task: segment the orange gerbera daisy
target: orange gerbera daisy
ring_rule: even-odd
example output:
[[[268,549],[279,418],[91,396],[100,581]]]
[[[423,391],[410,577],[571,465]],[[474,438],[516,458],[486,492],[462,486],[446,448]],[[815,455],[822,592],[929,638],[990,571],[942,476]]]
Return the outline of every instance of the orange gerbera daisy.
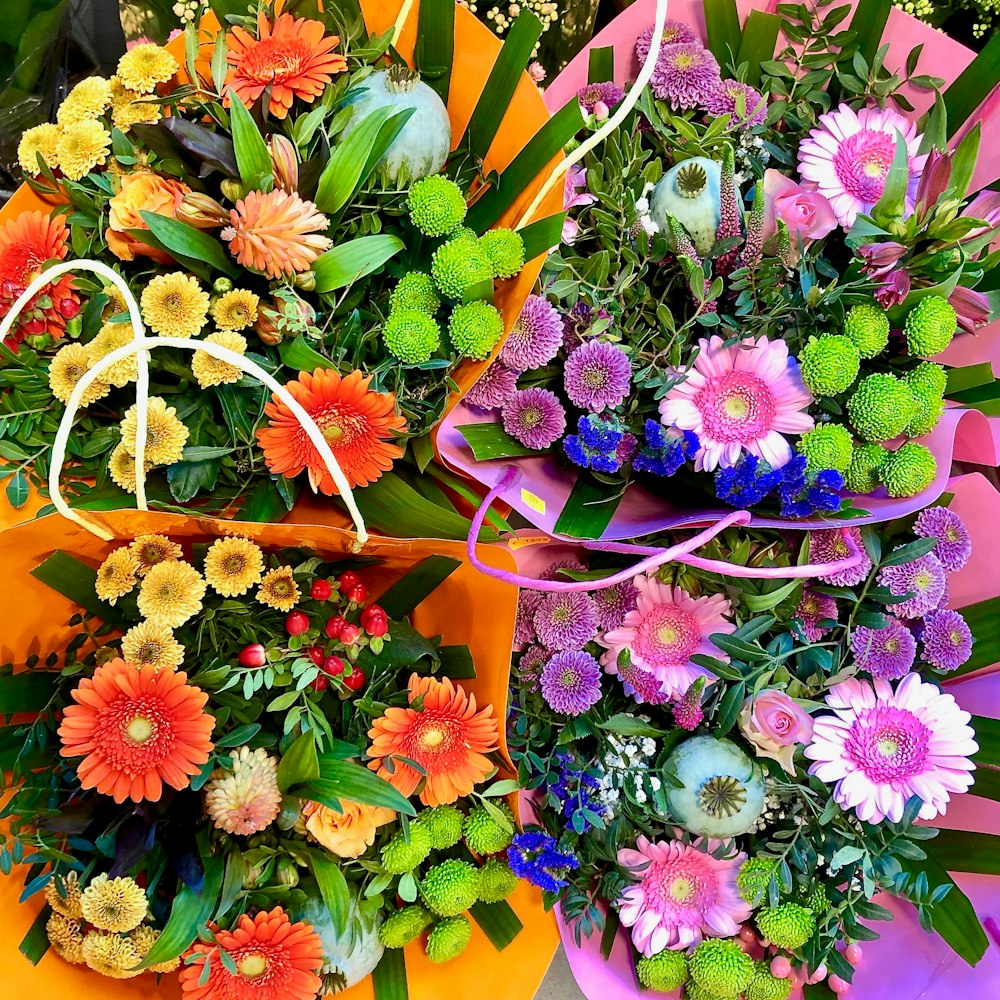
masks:
[[[405,430],[405,419],[394,414],[395,399],[393,393],[380,393],[367,389],[371,378],[356,370],[345,377],[330,369],[318,369],[312,373],[305,372],[285,386],[319,426],[351,486],[365,486],[379,478],[403,452],[399,446],[388,441],[393,433]],[[339,492],[318,451],[290,409],[274,396],[264,409],[270,422],[256,433],[270,472],[292,477],[307,469],[312,486],[328,496]]]
[[[188,1000],[314,1000],[323,985],[318,973],[324,962],[323,944],[311,925],[301,922],[293,923],[280,906],[268,912],[260,912],[253,919],[244,913],[233,930],[215,930],[215,944],[196,943],[189,950],[179,973],[180,985]],[[235,974],[227,969],[219,956],[222,951],[232,959]],[[203,961],[208,961],[210,970],[203,982]],[[205,955],[205,960],[188,961],[190,956]]]
[[[75,703],[67,707],[58,733],[62,743],[62,757],[84,757],[77,770],[82,786],[113,797],[116,802],[158,801],[161,796],[164,782],[175,789],[184,789],[207,761],[213,746],[210,736],[216,720],[203,711],[208,696],[198,688],[187,684],[187,675],[182,672],[143,670],[124,660],[115,658],[97,669],[92,679],[85,677],[71,694]]]
[[[430,807],[451,803],[471,793],[475,785],[485,779],[495,767],[485,755],[498,748],[498,724],[491,705],[477,712],[476,700],[448,678],[440,680],[412,674],[408,687],[409,705],[422,696],[422,708],[389,707],[383,716],[374,720],[368,735],[372,742],[367,751],[369,766],[406,796],[411,796],[425,776],[400,758],[405,758],[419,764],[426,773],[426,784],[420,795],[421,802]],[[385,766],[385,759],[392,757],[392,772]]]
[[[329,222],[313,203],[277,188],[267,193],[251,190],[230,212],[231,225],[222,230],[221,237],[229,243],[230,251],[242,266],[264,273],[270,278],[289,277],[308,270],[316,259],[332,246],[332,240],[322,234],[329,226]]]
[[[67,256],[69,232],[63,214],[53,218],[41,211],[21,213],[6,221],[0,229],[0,316],[4,316],[33,278],[43,271],[43,264],[51,260],[62,260]],[[62,336],[68,320],[80,311],[80,299],[72,289],[72,276],[66,275],[44,288],[22,312],[13,330],[8,336],[8,343],[18,344],[26,336],[47,333],[54,337]],[[50,303],[44,308],[38,304],[41,297],[46,297]]]
[[[258,16],[258,39],[241,27],[235,27],[226,35],[228,70],[226,85],[249,108],[270,85],[269,111],[278,118],[285,118],[295,97],[311,103],[322,93],[334,74],[346,71],[347,65],[345,57],[331,51],[341,42],[339,36],[325,36],[323,23],[313,20],[297,19],[287,12],[279,16],[272,27],[262,10]]]

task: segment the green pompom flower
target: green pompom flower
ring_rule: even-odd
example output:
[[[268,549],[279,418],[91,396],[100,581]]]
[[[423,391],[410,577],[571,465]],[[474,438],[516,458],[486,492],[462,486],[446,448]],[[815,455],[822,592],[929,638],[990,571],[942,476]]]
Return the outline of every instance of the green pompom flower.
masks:
[[[478,900],[479,884],[479,870],[468,862],[451,859],[438,864],[427,871],[420,884],[420,892],[427,906],[435,913],[443,917],[455,916],[469,909]]]
[[[793,951],[803,946],[810,938],[815,931],[816,921],[812,911],[796,903],[785,903],[774,908],[761,911],[756,915],[756,922],[761,935],[780,948]]]
[[[955,310],[943,296],[929,295],[919,301],[907,317],[904,329],[910,353],[918,357],[928,358],[940,353],[950,344],[957,329],[957,316]]]
[[[855,344],[862,358],[872,358],[881,353],[887,346],[890,326],[886,312],[874,303],[866,303],[851,308],[845,317],[844,332]]]
[[[426,828],[430,838],[432,848],[438,850],[446,849],[456,844],[462,838],[463,814],[453,805],[440,805],[420,812],[412,825],[418,825]]]
[[[896,451],[888,455],[880,471],[881,480],[890,496],[896,498],[905,498],[913,496],[925,489],[933,482],[937,472],[936,460],[930,450],[924,445],[914,442],[907,442]]]
[[[824,913],[830,907],[830,901],[825,887],[821,884],[817,884],[801,897],[801,903],[818,916]]]
[[[945,409],[943,396],[947,382],[947,376],[942,366],[929,362],[923,362],[911,371],[903,375],[903,380],[909,387],[917,403],[917,413],[907,428],[907,433],[913,437],[923,436],[931,432],[937,425]]]
[[[378,933],[379,939],[386,948],[402,948],[418,937],[433,921],[431,914],[423,907],[418,905],[410,905],[394,913],[385,919],[379,927]]]
[[[935,394],[943,396],[947,386],[947,372],[942,365],[925,360],[903,376],[903,380],[912,388],[919,387]]]
[[[467,210],[464,194],[458,185],[440,173],[420,179],[411,187],[407,202],[411,221],[418,230],[427,236],[436,237],[447,235],[460,226],[465,218]]]
[[[482,902],[489,903],[498,902],[508,898],[517,887],[518,879],[506,861],[500,858],[488,858],[482,865],[479,872],[480,876],[479,898]]]
[[[458,957],[467,947],[471,938],[471,925],[467,917],[457,915],[441,921],[430,932],[426,946],[426,954],[432,963],[443,963]]]
[[[480,246],[490,261],[494,278],[504,279],[513,277],[520,272],[525,262],[525,248],[523,240],[519,234],[511,229],[501,228],[486,232],[480,239]]]
[[[636,973],[641,984],[648,989],[660,992],[671,992],[687,982],[689,977],[687,960],[682,951],[665,950],[651,957],[643,957],[636,964]]]
[[[871,443],[859,443],[854,446],[850,464],[845,475],[845,485],[848,490],[861,494],[869,494],[880,486],[879,471],[888,453],[882,445]]]
[[[432,277],[440,292],[446,297],[453,299],[461,299],[467,288],[483,282],[492,281],[493,276],[492,267],[488,258],[483,252],[474,236],[470,238],[463,233],[450,240],[435,251],[432,260]]]
[[[853,437],[845,427],[835,424],[821,424],[799,438],[796,446],[798,451],[807,458],[807,471],[813,473],[826,469],[833,469],[842,473],[846,472],[851,462],[852,457]]]
[[[811,337],[799,356],[802,380],[815,396],[833,396],[846,390],[853,384],[858,375],[860,367],[860,353],[853,340],[845,336],[829,335],[818,339]]]
[[[741,865],[737,875],[737,888],[742,898],[752,905],[758,905],[762,899],[766,898],[767,888],[777,868],[777,861],[773,859],[757,857],[751,857]]]
[[[753,960],[743,951],[734,939],[706,939],[696,949],[689,959],[689,970],[691,978],[701,988],[718,997],[735,997],[742,993],[751,980],[754,970]]]
[[[453,310],[448,329],[449,338],[454,349],[461,356],[480,360],[487,358],[503,335],[503,318],[499,311],[489,303],[477,300],[457,307]]]
[[[890,374],[876,373],[868,376],[862,380],[847,404],[849,418],[859,436],[870,442],[881,443],[901,435],[917,413],[917,402],[908,385]]]
[[[721,997],[702,988],[692,980],[688,980],[684,985],[683,995],[686,1000],[737,1000],[737,997]]]
[[[391,312],[383,327],[382,334],[387,349],[399,360],[409,364],[414,364],[427,361],[441,344],[441,331],[436,321],[429,314],[413,309],[398,309]]]
[[[789,979],[776,977],[770,971],[769,962],[765,961],[756,962],[753,976],[749,984],[744,991],[744,1000],[786,1000],[791,991],[791,983]]]
[[[436,312],[440,305],[441,300],[436,291],[432,278],[426,273],[414,271],[406,274],[398,282],[390,297],[391,310],[413,309],[432,315]]]
[[[409,830],[410,837],[408,842],[400,829],[381,850],[382,864],[386,871],[393,874],[402,874],[411,871],[426,859],[431,849],[431,841],[427,829],[411,823]]]
[[[463,832],[467,845],[473,852],[483,855],[496,854],[506,849],[513,839],[514,821],[513,816],[508,806],[504,802],[497,805],[507,822],[506,827],[499,822],[484,805],[472,809],[464,821]]]

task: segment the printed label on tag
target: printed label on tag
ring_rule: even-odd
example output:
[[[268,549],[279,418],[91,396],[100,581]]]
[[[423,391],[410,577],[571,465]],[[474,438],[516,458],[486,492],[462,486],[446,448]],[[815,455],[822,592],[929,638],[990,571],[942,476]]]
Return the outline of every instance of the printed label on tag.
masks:
[[[547,544],[552,541],[551,537],[542,535],[543,536],[528,536],[511,539],[508,544],[509,548],[515,551],[523,547]]]
[[[546,513],[546,504],[544,500],[526,489],[522,487],[520,493],[522,502],[535,511],[543,515]]]

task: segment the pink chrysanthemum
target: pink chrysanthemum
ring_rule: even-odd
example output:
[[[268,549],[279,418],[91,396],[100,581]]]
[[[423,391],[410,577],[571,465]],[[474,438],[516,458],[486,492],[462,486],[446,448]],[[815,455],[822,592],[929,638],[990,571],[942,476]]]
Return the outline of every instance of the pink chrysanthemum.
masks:
[[[546,663],[553,654],[551,650],[536,644],[525,649],[518,662],[517,672],[519,681],[525,689],[532,692],[538,691],[541,673]]]
[[[587,652],[578,650],[566,650],[554,653],[544,664],[539,679],[542,696],[549,707],[559,714],[576,716],[590,708],[601,699],[601,670],[597,660]]]
[[[735,80],[726,80],[721,82],[718,89],[707,94],[702,106],[708,113],[715,116],[726,114],[730,116],[730,125],[749,128],[763,123],[767,117],[767,104],[758,91],[748,85]]]
[[[598,636],[598,642],[607,649],[601,661],[608,673],[618,673],[618,656],[623,649],[628,649],[633,665],[653,674],[659,680],[661,693],[674,697],[682,696],[698,677],[712,678],[708,670],[691,662],[690,657],[697,652],[725,660],[729,659],[708,637],[714,633],[732,633],[736,626],[726,619],[731,611],[731,603],[720,594],[695,598],[681,588],[665,585],[653,576],[638,576],[634,581],[638,590],[636,609],[626,614],[622,626]]]
[[[967,528],[960,516],[946,507],[937,506],[922,510],[914,525],[914,534],[923,537],[932,537],[936,540],[933,552],[948,572],[960,571],[967,563],[972,551],[971,539]]]
[[[617,628],[621,626],[627,613],[635,609],[638,596],[638,590],[632,581],[626,581],[597,591],[592,595],[597,609],[599,629],[606,631]]]
[[[629,394],[631,387],[631,362],[621,347],[605,341],[593,340],[584,344],[570,354],[564,365],[564,386],[568,397],[575,406],[596,413],[619,406]]]
[[[910,619],[919,618],[941,607],[947,598],[947,575],[940,561],[935,555],[929,553],[917,559],[897,565],[885,566],[879,571],[878,582],[889,589],[895,596],[911,595],[904,600],[890,606],[893,613],[900,617]]]
[[[836,601],[831,597],[806,588],[796,611],[796,617],[802,621],[802,631],[806,641],[812,643],[819,642],[829,631],[829,627],[822,627],[820,623],[826,620],[837,620],[837,608]]]
[[[664,426],[694,431],[701,444],[694,467],[699,471],[733,466],[745,450],[779,468],[789,461],[793,453],[785,434],[802,434],[814,428],[814,420],[805,410],[814,401],[783,341],[770,341],[763,336],[725,347],[722,337],[715,336],[699,341],[699,352],[684,381],[670,390],[658,406]]]
[[[852,633],[850,643],[857,667],[868,672],[872,677],[887,680],[900,679],[912,669],[916,654],[916,642],[911,631],[899,619],[889,618],[883,628],[856,627]]]
[[[923,802],[919,817],[928,821],[945,812],[951,793],[965,792],[972,783],[973,762],[968,758],[978,750],[968,713],[959,708],[952,695],[941,693],[935,685],[923,682],[917,674],[909,674],[893,689],[887,681],[875,680],[873,684],[853,678],[834,686],[825,699],[835,714],[815,718],[813,742],[805,749],[805,756],[814,761],[809,773],[834,786],[834,798],[843,809],[853,809],[865,822],[900,821],[908,798],[917,795]]]
[[[815,531],[811,533],[809,547],[809,562],[814,563],[831,563],[840,562],[850,558],[852,552],[843,534],[842,529],[834,528]],[[855,552],[861,555],[860,561],[850,568],[821,575],[818,579],[833,586],[852,587],[865,580],[872,569],[872,563],[863,546],[860,530],[852,527],[846,529]]]
[[[541,367],[556,356],[562,341],[563,323],[561,316],[548,299],[540,295],[529,295],[500,352],[499,359],[508,367],[521,372]]]
[[[498,360],[492,363],[469,390],[465,398],[468,404],[483,410],[493,410],[499,408],[513,396],[516,391],[519,373]]]
[[[594,113],[595,105],[599,103],[603,104],[606,109],[611,109],[624,98],[624,90],[617,84],[611,81],[591,83],[577,91],[578,102],[584,114],[589,115]]]
[[[578,559],[561,559],[551,562],[539,575],[539,580],[546,581],[566,580],[571,579],[563,574],[564,569],[578,572],[582,572],[586,571],[588,567]]]
[[[737,885],[738,869],[746,859],[744,852],[722,860],[707,852],[719,846],[717,842],[701,840],[686,844],[679,840],[652,843],[640,835],[634,849],[624,848],[618,851],[618,861],[623,867],[642,870],[636,873],[638,881],[624,890],[618,901],[621,923],[632,928],[632,943],[643,955],[650,957],[666,949],[680,950],[698,945],[704,937],[730,937],[738,934],[742,923],[749,918],[752,908],[740,895]]]
[[[970,627],[959,612],[947,609],[932,611],[924,620],[921,638],[923,646],[922,658],[940,671],[954,671],[968,661],[972,653],[973,637]]]
[[[504,431],[529,449],[539,450],[547,448],[560,438],[566,427],[565,410],[553,392],[535,386],[515,393],[503,404],[501,412]]]
[[[719,65],[714,56],[698,42],[680,42],[661,48],[650,82],[650,87],[657,98],[667,102],[676,110],[684,110],[702,106],[706,97],[719,87],[721,80]]]
[[[537,638],[533,621],[534,613],[546,595],[540,591],[524,589],[519,592],[514,631],[514,643],[521,645],[531,643]]]
[[[662,33],[662,47],[680,43],[695,43],[699,41],[697,35],[689,25],[675,19],[666,18]],[[640,63],[644,62],[650,50],[655,26],[650,24],[638,37],[635,44],[636,55]]]
[[[597,613],[593,601],[587,594],[580,592],[556,592],[544,596],[534,613],[533,622],[539,641],[551,649],[556,651],[580,649],[593,638],[597,630]]]
[[[835,110],[819,116],[819,124],[799,146],[799,172],[803,180],[814,185],[830,202],[841,226],[850,228],[859,214],[868,214],[881,197],[895,153],[897,133],[903,136],[909,152],[909,182],[906,195],[906,210],[909,214],[914,209],[916,191],[926,155],[918,155],[921,137],[916,133],[915,125],[891,108],[864,108],[858,111],[843,103]]]

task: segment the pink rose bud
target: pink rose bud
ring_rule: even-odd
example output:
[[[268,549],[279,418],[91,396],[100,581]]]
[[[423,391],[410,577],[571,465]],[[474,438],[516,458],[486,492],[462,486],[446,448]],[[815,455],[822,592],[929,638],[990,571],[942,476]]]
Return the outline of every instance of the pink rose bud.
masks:
[[[830,202],[819,191],[810,190],[774,169],[766,169],[763,188],[765,201],[763,236],[765,242],[776,233],[778,220],[788,228],[792,246],[796,256],[807,243],[825,237],[837,226],[837,220]]]
[[[597,101],[593,106],[593,114],[595,121],[600,122],[607,120],[609,113],[609,109],[606,103],[602,101]]]
[[[797,745],[807,743],[813,738],[813,722],[809,715],[784,692],[776,690],[765,690],[754,699],[748,699],[741,710],[738,721],[744,736],[755,748],[759,756],[776,760],[788,774],[794,773],[793,757]]]

